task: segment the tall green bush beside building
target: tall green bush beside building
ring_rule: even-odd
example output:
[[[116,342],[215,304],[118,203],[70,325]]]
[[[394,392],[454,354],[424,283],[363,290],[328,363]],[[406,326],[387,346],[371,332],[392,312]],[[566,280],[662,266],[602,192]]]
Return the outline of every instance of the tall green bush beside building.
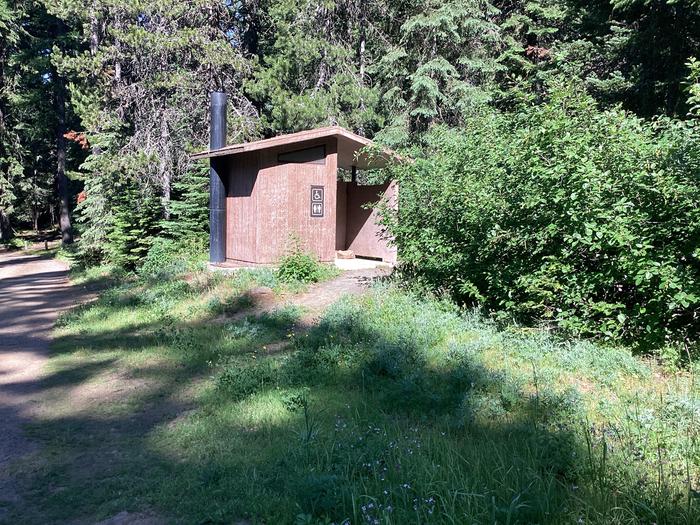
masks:
[[[696,124],[660,119],[649,123],[617,108],[601,112],[590,97],[574,87],[558,85],[545,104],[524,107],[511,115],[489,112],[473,117],[461,130],[435,129],[426,139],[426,153],[413,163],[395,168],[401,189],[401,204],[398,213],[388,218],[407,269],[436,287],[446,289],[462,301],[480,304],[521,320],[549,322],[574,333],[635,342],[643,347],[694,344],[700,328],[700,141]]]

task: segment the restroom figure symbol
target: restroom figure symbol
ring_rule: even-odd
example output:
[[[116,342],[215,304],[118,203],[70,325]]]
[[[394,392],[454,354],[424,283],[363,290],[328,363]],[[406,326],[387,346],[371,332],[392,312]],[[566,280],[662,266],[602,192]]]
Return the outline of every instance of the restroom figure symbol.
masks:
[[[311,217],[324,217],[324,188],[321,186],[311,186]]]

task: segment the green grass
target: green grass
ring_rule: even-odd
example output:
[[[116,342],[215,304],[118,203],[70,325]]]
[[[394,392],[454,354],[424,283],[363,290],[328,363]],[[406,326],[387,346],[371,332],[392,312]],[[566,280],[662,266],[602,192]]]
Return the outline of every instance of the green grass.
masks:
[[[319,325],[304,330],[295,324],[302,312],[284,305],[260,317],[239,317],[251,305],[242,298],[250,287],[275,284],[269,270],[226,276],[202,273],[149,283],[134,279],[105,292],[98,301],[61,318],[49,374],[43,386],[47,408],[28,426],[43,448],[32,461],[18,467],[17,479],[30,504],[10,510],[11,523],[66,522],[77,519],[100,519],[122,512],[149,509],[171,520],[186,523],[230,523],[245,519],[253,523],[700,523],[699,397],[692,371],[665,376],[656,364],[633,357],[627,349],[559,339],[543,331],[509,327],[500,329],[474,312],[462,312],[447,302],[421,297],[386,284],[359,298],[344,298],[328,310]]]

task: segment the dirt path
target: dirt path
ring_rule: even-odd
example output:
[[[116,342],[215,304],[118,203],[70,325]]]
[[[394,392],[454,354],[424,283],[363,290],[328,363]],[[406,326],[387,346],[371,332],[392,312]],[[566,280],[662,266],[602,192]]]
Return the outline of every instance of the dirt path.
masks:
[[[16,501],[18,497],[7,469],[13,461],[32,451],[36,445],[26,438],[22,430],[23,423],[30,419],[36,403],[35,397],[42,369],[47,360],[50,333],[59,312],[75,303],[77,298],[68,281],[68,268],[64,263],[46,256],[11,253],[0,253],[0,503]],[[0,520],[2,517],[2,508],[0,504]]]
[[[375,282],[390,275],[391,268],[378,268],[346,271],[334,279],[311,285],[308,290],[300,294],[285,294],[281,296],[276,296],[272,289],[264,287],[254,288],[248,292],[249,299],[253,306],[237,313],[230,317],[222,317],[222,320],[241,319],[251,316],[257,316],[285,305],[300,306],[304,312],[299,322],[300,328],[308,328],[315,324],[328,307],[344,295],[358,295],[364,292]]]
[[[303,321],[308,324],[316,322],[326,309],[344,295],[358,295],[366,291],[373,282],[389,275],[392,270],[385,268],[375,268],[362,270],[346,271],[335,279],[313,285],[307,292],[291,298],[289,302],[297,306],[303,307],[306,311]]]

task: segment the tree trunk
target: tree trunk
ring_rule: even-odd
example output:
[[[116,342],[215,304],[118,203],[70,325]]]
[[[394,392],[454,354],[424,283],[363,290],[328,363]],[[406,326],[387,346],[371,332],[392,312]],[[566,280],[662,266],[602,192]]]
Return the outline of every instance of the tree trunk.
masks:
[[[251,55],[259,55],[259,30],[260,22],[258,13],[259,3],[255,1],[246,1],[242,3],[242,15],[246,24],[243,34],[242,42],[244,50]]]
[[[161,117],[161,146],[162,150],[161,159],[161,174],[163,199],[163,213],[166,220],[170,218],[171,181],[171,162],[169,144],[169,133],[166,116],[164,111]]]
[[[55,78],[55,108],[57,117],[56,138],[56,151],[57,163],[56,180],[59,203],[59,226],[63,245],[73,243],[73,234],[71,224],[68,187],[68,181],[65,170],[66,164],[66,140],[65,136],[66,130],[66,111],[65,88],[64,79],[54,70]]]
[[[364,15],[360,19],[360,38],[358,54],[359,62],[359,73],[361,86],[364,86],[365,78],[365,61],[366,39],[366,29],[365,27],[366,23]]]
[[[91,55],[94,56],[96,55],[98,49],[100,37],[100,26],[99,21],[97,15],[98,9],[94,1],[90,13],[90,32],[89,47]]]
[[[8,215],[3,211],[5,210],[0,210],[0,242],[5,242],[9,241],[12,235],[12,232]]]
[[[12,236],[12,232],[9,215],[3,207],[0,207],[0,242],[8,242]],[[0,104],[0,158],[5,157],[7,154],[5,142],[5,122],[2,107]],[[4,85],[4,73],[0,63],[0,85]],[[0,203],[3,199],[3,192],[9,191],[9,188],[4,188],[0,187]],[[0,57],[0,59],[4,59],[4,57]]]
[[[364,11],[359,19],[360,29],[360,39],[358,51],[359,69],[359,77],[360,87],[364,89],[365,81],[365,62],[366,40],[366,31],[365,27],[366,23]],[[360,108],[363,112],[365,110],[364,93],[361,91],[360,104]],[[361,136],[365,135],[364,127],[361,124],[357,131]]]

